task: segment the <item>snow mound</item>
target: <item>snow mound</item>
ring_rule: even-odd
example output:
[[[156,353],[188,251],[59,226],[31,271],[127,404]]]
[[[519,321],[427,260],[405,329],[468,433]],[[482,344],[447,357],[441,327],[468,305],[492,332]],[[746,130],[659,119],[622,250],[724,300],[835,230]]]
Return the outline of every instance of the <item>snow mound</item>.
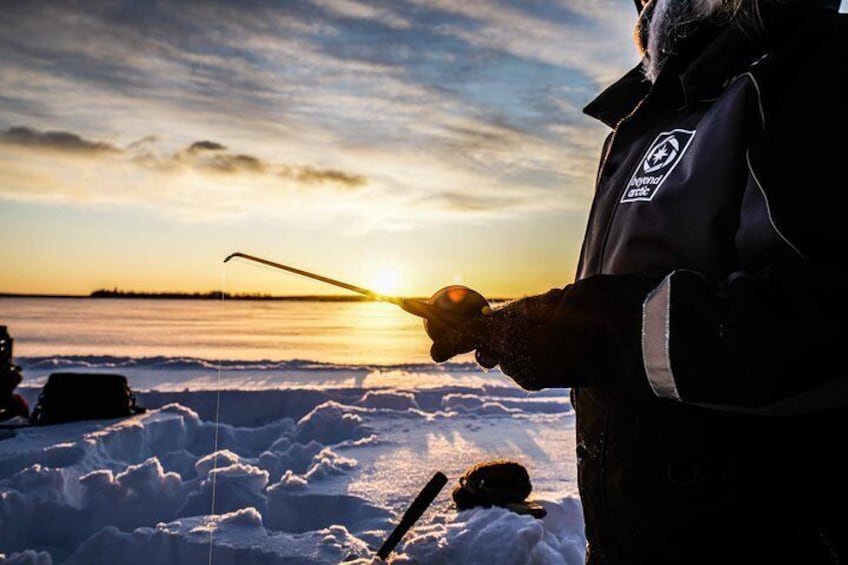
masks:
[[[548,514],[542,521],[526,515],[519,515],[502,508],[474,509],[459,513],[456,517],[444,524],[436,524],[419,530],[402,548],[402,553],[393,559],[391,563],[425,563],[432,565],[460,563],[470,565],[516,565],[528,563],[551,565],[582,565],[585,560],[585,542],[579,501],[570,497],[559,504],[545,503]]]
[[[245,507],[257,507],[264,510],[265,504],[265,497],[263,491],[269,480],[269,473],[255,466],[247,464],[235,463],[225,467],[221,467],[210,470],[207,477],[199,482],[195,490],[189,493],[175,515],[176,517],[201,515],[211,511],[213,504],[216,512],[232,512]]]
[[[179,475],[171,472],[165,472],[157,458],[153,457],[137,465],[130,465],[124,470],[116,474],[107,469],[95,470],[77,479],[82,488],[81,507],[89,512],[99,516],[109,516],[108,523],[122,527],[133,527],[153,521],[172,514],[180,505],[186,489]],[[91,525],[92,529],[98,526],[95,520]]]
[[[223,449],[204,456],[198,459],[194,464],[195,473],[199,476],[207,476],[213,468],[225,467],[241,463],[242,459],[238,455],[227,449]]]
[[[350,407],[338,403],[334,401],[328,401],[315,408],[298,422],[295,437],[300,441],[311,439],[326,444],[338,443],[345,440],[355,440],[366,436],[371,433],[363,423],[363,418]]]
[[[420,408],[412,392],[375,390],[377,391],[368,391],[356,405],[372,408],[403,411],[407,410]]]
[[[256,528],[261,528],[263,524],[262,516],[255,507],[246,507],[235,511],[211,518],[204,525],[194,529],[192,533],[199,531],[207,531],[212,532],[220,528],[223,528],[231,525]]]
[[[288,471],[292,471],[296,473],[305,473],[312,462],[313,458],[324,448],[324,444],[314,441],[310,441],[306,444],[298,443],[279,442],[259,455],[258,461],[260,467],[268,471],[272,481],[277,479]],[[282,451],[271,450],[282,448]]]
[[[212,563],[219,565],[277,565],[281,563],[339,563],[347,558],[367,555],[369,551],[367,545],[340,526],[298,534],[292,534],[266,531],[255,519],[258,515],[254,509],[246,509],[240,512],[215,517],[189,518],[168,523],[161,523],[152,528],[140,528],[128,534],[110,526],[105,528],[83,543],[75,553],[66,561],[66,565],[89,565],[93,563],[120,563],[124,565],[149,565],[154,560],[158,563]]]
[[[330,476],[343,474],[348,472],[355,468],[358,462],[355,459],[343,457],[339,455],[329,448],[324,448],[318,454],[314,456],[311,464],[306,473],[304,478],[310,481],[319,480]]]
[[[290,470],[288,470],[278,483],[271,488],[273,488],[290,491],[305,490],[308,486],[308,480],[305,478],[295,474]]]

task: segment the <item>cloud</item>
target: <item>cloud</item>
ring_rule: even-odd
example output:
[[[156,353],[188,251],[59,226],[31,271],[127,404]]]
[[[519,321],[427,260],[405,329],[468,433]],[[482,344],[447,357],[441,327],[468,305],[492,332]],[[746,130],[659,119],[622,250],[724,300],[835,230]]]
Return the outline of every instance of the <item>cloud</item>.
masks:
[[[467,25],[461,20],[441,26],[438,32],[461,40],[471,46],[512,55],[526,61],[534,61],[551,65],[556,68],[581,72],[595,81],[595,87],[616,77],[623,69],[632,64],[633,54],[630,38],[635,14],[630,5],[616,0],[562,0],[558,2],[536,2],[481,0],[466,0],[460,3],[448,0],[407,0],[418,6],[431,10],[445,11],[473,21],[476,25]]]
[[[124,156],[141,168],[153,168],[166,171],[189,168],[198,173],[214,173],[231,175],[246,174],[278,176],[303,185],[328,184],[351,188],[364,186],[368,182],[365,176],[339,170],[268,162],[251,155],[225,152],[226,146],[218,142],[207,140],[195,141],[182,151],[161,157],[154,156],[150,147],[159,140],[151,135],[130,144],[124,149],[102,142],[91,141],[71,132],[55,131],[44,132],[24,126],[17,126],[0,133],[0,142],[34,150],[45,149],[96,158],[103,155],[111,157]]]
[[[250,155],[240,154],[216,154],[208,157],[197,159],[192,159],[190,162],[194,165],[201,168],[206,168],[216,172],[229,174],[246,173],[264,173],[268,171],[268,165],[259,159]]]
[[[482,211],[508,207],[515,204],[517,199],[501,198],[494,196],[487,197],[465,193],[455,192],[445,192],[434,197],[444,203],[449,208],[460,211]]]
[[[365,189],[370,181],[364,175],[332,168],[284,163],[248,154],[229,152],[224,144],[209,140],[196,141],[175,152],[163,150],[157,137],[148,136],[122,147],[90,140],[70,132],[42,132],[33,128],[17,126],[0,133],[0,198],[42,202],[58,201],[87,205],[118,205],[154,209],[192,220],[206,220],[237,216],[247,213],[270,214],[289,208],[297,208],[298,203],[326,199],[328,194]]]
[[[188,152],[214,151],[225,150],[227,147],[219,143],[207,140],[203,140],[201,141],[197,141],[191,144],[188,148]]]
[[[375,7],[375,6],[354,0],[311,0],[314,4],[323,8],[329,12],[341,17],[378,22],[388,27],[396,29],[407,29],[413,26],[410,21],[400,16],[388,9]]]
[[[64,131],[52,131],[42,132],[31,128],[19,126],[10,128],[4,132],[0,133],[0,142],[11,144],[78,153],[113,153],[120,152],[117,148],[107,143],[90,141],[83,138],[76,134]]]
[[[227,147],[220,143],[208,140],[195,141],[183,152],[177,154],[159,165],[171,166],[172,162],[187,164],[198,169],[227,174],[272,174],[305,185],[327,184],[339,187],[354,188],[365,186],[369,181],[365,176],[336,169],[327,169],[310,166],[298,166],[268,162],[251,155],[226,153]]]
[[[301,168],[290,169],[285,172],[285,175],[307,184],[313,184],[334,183],[354,187],[364,186],[367,182],[367,179],[361,175],[352,174],[337,170],[329,169],[318,169],[311,167],[299,167]]]

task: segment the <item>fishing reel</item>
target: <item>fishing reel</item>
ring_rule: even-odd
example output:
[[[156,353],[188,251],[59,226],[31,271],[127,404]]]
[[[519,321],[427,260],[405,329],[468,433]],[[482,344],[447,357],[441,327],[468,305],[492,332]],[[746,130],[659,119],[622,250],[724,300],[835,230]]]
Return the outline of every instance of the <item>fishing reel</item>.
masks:
[[[427,303],[433,314],[424,317],[424,327],[428,336],[435,341],[441,338],[447,331],[461,326],[477,318],[487,314],[491,311],[491,307],[486,298],[476,291],[461,285],[451,285],[441,289],[431,296]]]

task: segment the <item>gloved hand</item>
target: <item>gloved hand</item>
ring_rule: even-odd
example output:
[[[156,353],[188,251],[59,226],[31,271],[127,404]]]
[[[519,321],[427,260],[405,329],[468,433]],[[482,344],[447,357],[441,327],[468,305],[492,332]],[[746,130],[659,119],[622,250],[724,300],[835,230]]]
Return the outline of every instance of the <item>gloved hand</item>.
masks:
[[[531,364],[531,341],[535,333],[545,327],[552,318],[561,299],[564,291],[560,289],[553,289],[547,293],[519,299],[493,310],[489,313],[458,328],[444,332],[432,345],[430,353],[433,360],[437,362],[443,362],[459,354],[475,350],[477,362],[486,369],[500,365],[502,371],[514,379],[521,386],[529,389],[542,388],[534,385]]]
[[[478,363],[489,369],[497,365],[523,388],[533,390],[549,387],[596,386],[626,388],[649,388],[643,374],[641,355],[641,309],[645,297],[655,283],[642,277],[619,275],[597,275],[579,281],[562,289],[555,289],[543,294],[514,301],[454,330],[447,331],[431,346],[431,356],[435,362],[442,362],[458,354],[475,350]]]

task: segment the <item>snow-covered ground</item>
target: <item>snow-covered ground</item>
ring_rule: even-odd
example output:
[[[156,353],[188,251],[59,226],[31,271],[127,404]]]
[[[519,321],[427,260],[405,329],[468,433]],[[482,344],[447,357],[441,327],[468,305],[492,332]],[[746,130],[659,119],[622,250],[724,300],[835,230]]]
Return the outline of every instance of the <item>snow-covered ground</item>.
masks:
[[[469,364],[378,367],[328,365],[300,362],[227,363],[219,377],[216,364],[193,359],[76,357],[63,359],[23,359],[28,382],[37,385],[46,374],[61,368],[120,372],[127,375],[147,413],[120,421],[92,421],[17,430],[15,436],[0,441],[0,555],[0,563],[137,564],[166,563],[368,563],[412,499],[437,470],[452,480],[390,559],[394,563],[449,564],[583,563],[585,542],[574,460],[573,415],[565,389],[527,394],[497,372],[483,373]],[[534,488],[532,496],[549,510],[544,521],[496,508],[458,512],[451,507],[450,490],[465,467],[494,458],[516,459],[528,468]],[[221,403],[216,448],[216,407]],[[23,389],[33,401],[38,388]]]

